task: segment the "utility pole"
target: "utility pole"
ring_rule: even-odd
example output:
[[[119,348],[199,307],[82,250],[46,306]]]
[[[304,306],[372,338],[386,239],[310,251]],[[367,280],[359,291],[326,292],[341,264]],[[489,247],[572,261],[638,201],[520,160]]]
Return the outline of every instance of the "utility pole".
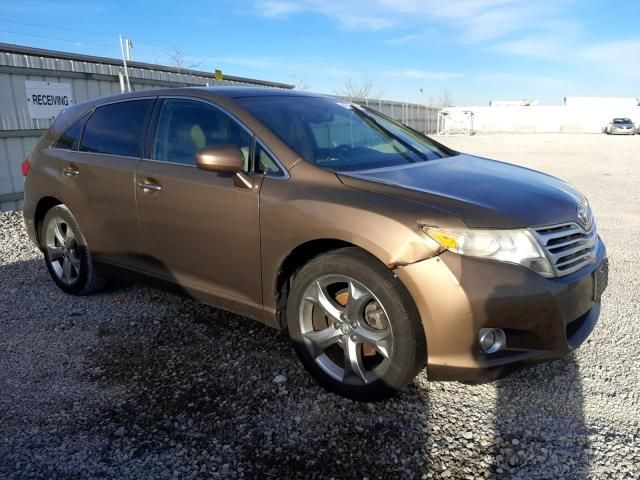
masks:
[[[126,57],[127,61],[132,61],[132,51],[133,47],[132,40],[127,38],[125,41],[125,43]]]
[[[125,54],[125,50],[124,48],[122,35],[120,33],[119,38],[121,51],[122,55],[125,74],[127,89],[128,92],[131,92],[131,87],[130,82],[127,65],[127,56],[129,56]]]
[[[424,122],[425,122],[424,131],[424,135],[427,135],[428,131],[428,109],[426,104],[424,101],[424,92],[423,88],[419,88],[420,94],[420,101],[425,111]]]
[[[120,93],[125,93],[126,91],[125,81],[123,73],[120,71],[118,73],[120,88]]]

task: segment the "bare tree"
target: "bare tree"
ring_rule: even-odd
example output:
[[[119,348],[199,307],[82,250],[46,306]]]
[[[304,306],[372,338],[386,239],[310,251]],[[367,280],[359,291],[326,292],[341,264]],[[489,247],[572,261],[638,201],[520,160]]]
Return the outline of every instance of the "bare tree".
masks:
[[[310,89],[310,87],[305,77],[299,77],[294,75],[292,78],[294,87],[297,91],[298,90],[306,91]]]
[[[341,96],[347,97],[351,99],[372,98],[378,99],[382,97],[383,93],[382,91],[378,91],[374,92],[375,85],[373,80],[367,76],[362,77],[360,80],[355,80],[349,76],[344,79],[342,88],[336,90],[335,93]]]
[[[194,69],[200,67],[202,63],[201,62],[193,63],[188,63],[187,57],[183,50],[176,46],[172,45],[170,50],[166,53],[169,60],[171,66],[175,67],[179,70],[185,70]]]
[[[437,102],[436,106],[440,108],[444,108],[454,106],[454,100],[450,93],[446,90],[444,90],[440,95]]]

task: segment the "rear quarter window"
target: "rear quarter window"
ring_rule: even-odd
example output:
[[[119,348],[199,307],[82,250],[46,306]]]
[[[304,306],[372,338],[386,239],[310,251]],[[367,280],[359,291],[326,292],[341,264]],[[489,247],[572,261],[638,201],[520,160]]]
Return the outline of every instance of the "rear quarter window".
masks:
[[[142,155],[146,127],[151,109],[155,99],[143,99],[120,102],[97,107],[85,126],[80,147],[81,151],[122,156],[141,157]]]
[[[58,140],[51,146],[54,148],[70,150],[74,150],[78,148],[83,129],[89,117],[87,113],[58,138]]]

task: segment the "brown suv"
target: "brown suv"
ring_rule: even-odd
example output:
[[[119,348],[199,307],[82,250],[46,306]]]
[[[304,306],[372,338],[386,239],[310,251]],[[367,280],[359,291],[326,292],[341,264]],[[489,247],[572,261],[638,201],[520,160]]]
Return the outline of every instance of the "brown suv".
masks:
[[[22,166],[26,177],[24,217],[31,238],[42,250],[52,278],[65,293],[86,294],[102,287],[106,271],[123,268],[176,284],[194,298],[287,330],[303,363],[321,385],[346,397],[364,400],[383,399],[405,386],[427,364],[430,379],[484,380],[497,377],[522,364],[561,357],[581,344],[595,327],[607,278],[606,252],[585,197],[564,181],[523,168],[456,152],[372,110],[327,97],[278,90],[234,88],[156,90],[123,95],[75,106],[62,113]]]

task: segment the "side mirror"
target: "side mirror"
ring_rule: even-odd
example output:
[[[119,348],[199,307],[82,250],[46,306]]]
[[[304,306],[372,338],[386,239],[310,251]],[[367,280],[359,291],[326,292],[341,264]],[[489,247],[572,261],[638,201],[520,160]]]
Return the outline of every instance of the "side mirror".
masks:
[[[196,153],[196,164],[199,169],[216,172],[237,173],[242,172],[244,168],[244,158],[240,148],[235,145],[219,145],[207,146]]]

